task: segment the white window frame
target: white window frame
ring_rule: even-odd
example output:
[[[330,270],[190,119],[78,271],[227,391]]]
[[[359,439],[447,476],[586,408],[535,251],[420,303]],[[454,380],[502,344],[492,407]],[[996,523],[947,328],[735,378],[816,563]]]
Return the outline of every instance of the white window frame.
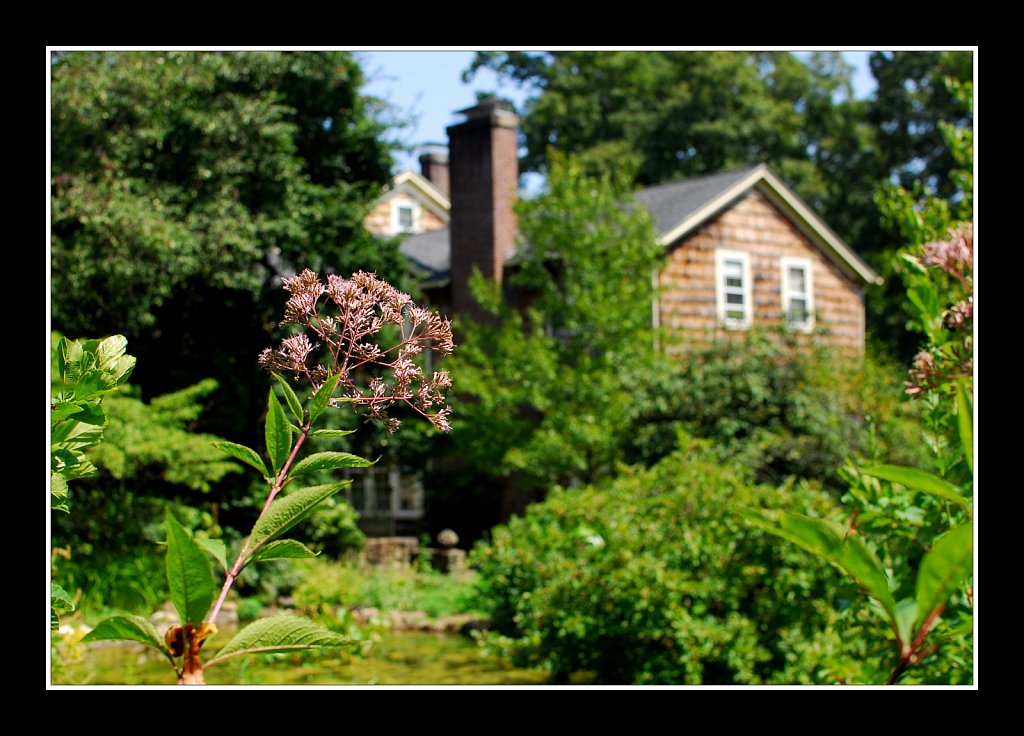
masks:
[[[719,322],[731,329],[748,329],[753,321],[752,286],[750,254],[745,252],[719,249],[715,253],[716,269],[715,273],[717,310]],[[742,284],[738,287],[726,285],[726,261],[739,261],[741,265],[741,274]],[[734,304],[729,304],[727,300],[728,294],[740,293],[743,298],[743,317],[739,319],[727,316],[729,311],[737,311]]]
[[[811,259],[787,256],[781,259],[781,290],[783,319],[789,329],[806,333],[813,331],[815,322],[814,313],[814,300],[813,265]],[[804,299],[806,306],[806,320],[794,321],[791,316],[791,303],[792,299]],[[803,269],[805,291],[799,292],[794,290],[790,278],[790,271],[794,268]]]
[[[392,202],[391,212],[392,216],[392,232],[396,234],[401,233],[413,233],[417,232],[420,213],[418,204],[413,201],[395,198]],[[400,212],[403,208],[407,208],[411,210],[412,214],[412,222],[409,228],[403,228],[400,219]]]

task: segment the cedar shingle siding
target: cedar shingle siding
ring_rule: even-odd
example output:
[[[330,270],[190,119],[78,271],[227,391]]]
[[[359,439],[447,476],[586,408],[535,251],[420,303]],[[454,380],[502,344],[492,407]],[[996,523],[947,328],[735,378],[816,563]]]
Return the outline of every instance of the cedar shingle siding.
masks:
[[[716,296],[715,250],[722,249],[749,253],[751,260],[753,327],[776,327],[782,324],[781,259],[786,256],[810,259],[813,272],[812,281],[817,328],[815,342],[863,351],[863,303],[860,286],[842,272],[757,189],[752,189],[694,233],[669,247],[659,279],[661,291],[658,310],[661,324],[690,343],[700,343],[736,333],[718,325]]]

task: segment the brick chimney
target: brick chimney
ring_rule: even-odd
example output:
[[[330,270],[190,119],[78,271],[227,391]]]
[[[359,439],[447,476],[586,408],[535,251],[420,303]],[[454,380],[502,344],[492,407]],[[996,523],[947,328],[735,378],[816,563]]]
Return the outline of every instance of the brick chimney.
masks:
[[[450,194],[449,173],[449,159],[448,148],[441,144],[426,144],[419,158],[422,176],[436,186],[447,198]]]
[[[513,207],[516,201],[518,184],[517,130],[518,119],[510,102],[493,98],[458,112],[467,118],[464,122],[448,127],[450,164],[450,189],[451,211],[450,221],[452,306],[454,311],[477,311],[467,286],[474,265],[489,279],[501,282],[504,264],[514,245],[517,223]]]

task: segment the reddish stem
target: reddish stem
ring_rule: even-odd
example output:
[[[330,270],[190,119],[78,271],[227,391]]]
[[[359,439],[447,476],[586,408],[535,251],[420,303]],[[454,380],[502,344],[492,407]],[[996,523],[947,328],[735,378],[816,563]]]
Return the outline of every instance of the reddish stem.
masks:
[[[905,648],[896,667],[885,684],[892,685],[896,683],[899,678],[908,667],[915,653],[923,644],[928,633],[938,617],[944,609],[945,604],[937,607],[927,618],[911,644]]]
[[[275,497],[283,488],[286,482],[288,472],[297,455],[298,451],[306,438],[311,427],[308,423],[302,430],[286,462],[281,469],[258,517],[256,523],[265,515]],[[214,623],[221,609],[229,590],[240,573],[251,540],[251,536],[245,542],[241,550],[225,580],[218,598],[211,611],[208,621]]]

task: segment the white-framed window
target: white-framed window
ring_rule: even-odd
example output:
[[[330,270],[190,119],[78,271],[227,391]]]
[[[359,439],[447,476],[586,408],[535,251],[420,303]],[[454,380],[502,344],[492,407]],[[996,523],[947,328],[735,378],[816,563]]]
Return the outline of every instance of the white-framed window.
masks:
[[[814,320],[812,265],[810,259],[790,257],[783,257],[781,263],[781,284],[782,308],[786,323],[790,329],[806,332],[813,330]]]
[[[394,233],[416,232],[418,227],[419,208],[415,202],[399,199],[392,199],[392,229]]]
[[[752,324],[751,273],[749,253],[721,249],[716,251],[716,291],[718,319],[727,327],[737,329],[746,329]]]

